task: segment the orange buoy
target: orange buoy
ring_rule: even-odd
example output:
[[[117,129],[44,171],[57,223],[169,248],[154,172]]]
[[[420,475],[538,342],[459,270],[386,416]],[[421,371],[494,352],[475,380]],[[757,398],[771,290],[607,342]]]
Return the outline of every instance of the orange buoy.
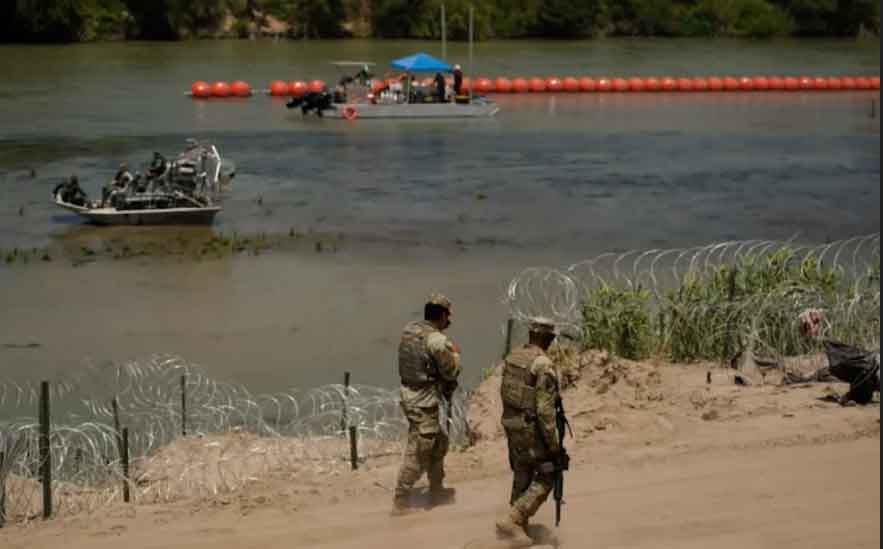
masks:
[[[693,87],[692,80],[688,78],[680,78],[676,80],[676,82],[678,91],[685,92],[693,92]]]
[[[636,77],[633,77],[628,80],[627,84],[630,91],[635,92],[645,92],[646,87],[644,79]]]
[[[326,87],[325,81],[317,80],[313,80],[309,85],[309,91],[316,93],[320,93],[324,91]]]
[[[704,92],[709,90],[709,84],[707,79],[702,77],[696,77],[692,79],[692,86],[694,91]]]
[[[598,80],[596,88],[600,92],[610,92],[613,88],[613,84],[611,79],[602,77]]]
[[[233,96],[240,97],[249,97],[253,94],[249,84],[240,80],[236,80],[231,85],[231,91]]]
[[[292,97],[303,97],[309,90],[308,84],[302,81],[293,81],[288,84],[287,94]]]
[[[531,78],[529,81],[530,92],[537,93],[541,93],[546,91],[546,83],[543,79],[537,78]]]
[[[562,92],[564,88],[562,80],[556,77],[549,77],[546,82],[546,88],[548,92],[553,93],[558,93]]]
[[[198,98],[209,98],[212,94],[211,89],[208,83],[203,81],[197,81],[192,84],[191,89],[191,93],[193,97]]]
[[[612,85],[613,91],[620,92],[625,92],[629,91],[629,86],[628,81],[622,78],[613,78],[612,81]]]
[[[878,77],[871,77],[869,80],[871,88],[871,89],[878,90],[880,89],[880,78]]]
[[[766,91],[770,89],[769,81],[766,77],[761,76],[752,78],[753,81],[754,89],[760,91]]]
[[[530,85],[527,79],[521,78],[515,78],[512,82],[512,89],[514,93],[528,93],[530,90]]]
[[[213,97],[221,98],[225,98],[230,96],[231,92],[230,86],[225,82],[219,81],[212,84],[211,88],[211,92]]]
[[[490,79],[486,78],[480,78],[476,81],[475,88],[475,92],[480,94],[484,94],[489,93],[494,90],[494,84]]]
[[[677,81],[670,77],[665,77],[661,79],[661,88],[663,91],[670,92],[677,90]]]
[[[724,89],[726,91],[738,91],[740,88],[740,84],[738,79],[733,77],[726,77],[723,79]]]
[[[754,80],[750,77],[741,77],[738,79],[739,83],[739,90],[744,91],[753,91],[755,88],[754,84]]]
[[[862,90],[866,90],[871,89],[871,85],[870,80],[866,77],[858,77],[854,79],[856,84],[856,89]]]
[[[819,77],[815,77],[813,80],[813,88],[817,90],[825,90],[829,89],[828,82],[827,78]]]
[[[830,77],[826,79],[827,81],[827,86],[829,90],[833,90],[837,91],[842,89],[842,79],[835,77]]]
[[[497,93],[511,93],[513,90],[513,83],[506,78],[501,77],[497,78],[494,84],[494,87]]]
[[[655,92],[661,90],[661,84],[660,80],[654,77],[649,77],[644,80],[644,87],[646,91]]]
[[[815,89],[814,85],[814,81],[811,77],[803,76],[798,79],[799,86],[801,90],[811,90]]]
[[[471,78],[467,77],[466,76],[463,80],[461,87],[461,92],[468,94],[472,89],[472,82]]]
[[[288,95],[289,91],[289,85],[283,81],[279,80],[275,80],[270,83],[269,90],[271,96],[279,97],[283,96]]]
[[[785,77],[784,80],[784,89],[787,91],[796,91],[800,89],[800,82],[797,78],[791,77]]]
[[[722,78],[716,77],[710,77],[708,80],[709,89],[712,91],[721,91],[725,89],[724,82]]]
[[[564,92],[565,91],[569,93],[575,93],[580,91],[580,85],[579,80],[573,77],[566,77],[563,81]]]
[[[592,78],[587,77],[583,77],[579,79],[579,90],[584,93],[593,92],[597,91],[597,82]]]
[[[841,79],[842,89],[847,90],[852,90],[856,89],[856,82],[854,78],[850,77],[845,77]]]
[[[769,85],[769,89],[775,91],[779,91],[784,90],[785,86],[784,79],[780,77],[774,77],[769,77],[768,81]]]

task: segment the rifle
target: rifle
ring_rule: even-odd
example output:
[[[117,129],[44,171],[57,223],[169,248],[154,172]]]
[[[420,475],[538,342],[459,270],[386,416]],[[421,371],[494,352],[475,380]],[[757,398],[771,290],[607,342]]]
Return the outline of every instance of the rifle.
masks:
[[[570,462],[570,458],[564,446],[565,437],[568,432],[573,439],[573,433],[566,415],[560,395],[556,400],[556,422],[560,452],[555,461],[554,486],[555,514],[555,524],[556,528],[560,525],[561,519],[561,511],[564,504],[564,472],[569,471]]]

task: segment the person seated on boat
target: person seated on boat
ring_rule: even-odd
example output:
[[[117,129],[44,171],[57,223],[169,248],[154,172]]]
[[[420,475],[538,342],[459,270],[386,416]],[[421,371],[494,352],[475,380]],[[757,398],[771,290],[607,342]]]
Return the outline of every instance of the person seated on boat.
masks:
[[[134,178],[130,187],[134,193],[138,193],[138,194],[146,192],[149,181],[140,172],[136,172]]]
[[[56,186],[53,192],[53,194],[57,196],[60,191],[60,197],[63,202],[79,206],[86,206],[88,201],[87,196],[80,186],[77,176],[72,175],[69,181],[64,182]]]
[[[463,74],[461,66],[459,64],[454,66],[453,72],[454,78],[454,92],[455,96],[461,96],[463,89]]]
[[[446,103],[446,81],[444,77],[441,73],[437,73],[434,78],[434,82],[436,89],[437,102],[441,103]]]
[[[347,95],[344,86],[340,85],[335,87],[333,95],[333,102],[337,104],[346,103],[347,101]]]
[[[158,177],[162,176],[165,172],[167,168],[167,161],[160,152],[154,152],[154,157],[149,169],[148,173],[150,177]]]

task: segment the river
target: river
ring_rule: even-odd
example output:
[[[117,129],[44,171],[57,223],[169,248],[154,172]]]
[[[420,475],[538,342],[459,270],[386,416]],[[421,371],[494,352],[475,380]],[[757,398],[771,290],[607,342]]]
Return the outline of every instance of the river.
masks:
[[[75,269],[60,264],[0,267],[0,326],[8,343],[37,340],[40,349],[0,348],[4,373],[19,375],[69,370],[89,361],[123,360],[157,352],[175,352],[212,368],[218,375],[265,391],[283,384],[306,386],[338,380],[344,368],[361,368],[362,382],[392,385],[395,341],[401,324],[418,311],[423,294],[443,289],[462,305],[453,332],[471,353],[469,379],[474,382],[500,351],[501,295],[508,279],[522,267],[539,264],[567,265],[604,251],[696,245],[721,240],[794,237],[813,243],[880,231],[880,126],[870,109],[879,92],[511,96],[498,98],[501,111],[496,119],[467,121],[356,122],[306,119],[265,95],[245,100],[195,101],[185,96],[193,80],[243,79],[262,89],[273,79],[337,79],[329,60],[354,59],[387,64],[391,59],[418,51],[439,55],[439,43],[379,41],[266,41],[0,46],[0,248],[43,246],[96,233],[49,203],[49,190],[62,178],[76,173],[93,196],[123,160],[140,167],[157,150],[173,156],[189,136],[212,139],[239,171],[214,231],[343,234],[351,243],[334,258],[307,253],[196,263],[100,262]],[[876,75],[880,72],[879,41],[608,40],[584,42],[519,41],[478,43],[475,73],[491,76]],[[450,61],[467,64],[466,46],[450,43]]]

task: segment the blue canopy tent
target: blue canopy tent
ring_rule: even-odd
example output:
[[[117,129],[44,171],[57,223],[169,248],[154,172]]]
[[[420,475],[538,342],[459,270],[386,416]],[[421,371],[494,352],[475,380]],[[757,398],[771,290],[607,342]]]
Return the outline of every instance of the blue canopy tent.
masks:
[[[414,55],[393,61],[391,67],[397,70],[413,73],[439,73],[437,72],[449,73],[453,71],[451,66],[425,53],[419,53]]]

